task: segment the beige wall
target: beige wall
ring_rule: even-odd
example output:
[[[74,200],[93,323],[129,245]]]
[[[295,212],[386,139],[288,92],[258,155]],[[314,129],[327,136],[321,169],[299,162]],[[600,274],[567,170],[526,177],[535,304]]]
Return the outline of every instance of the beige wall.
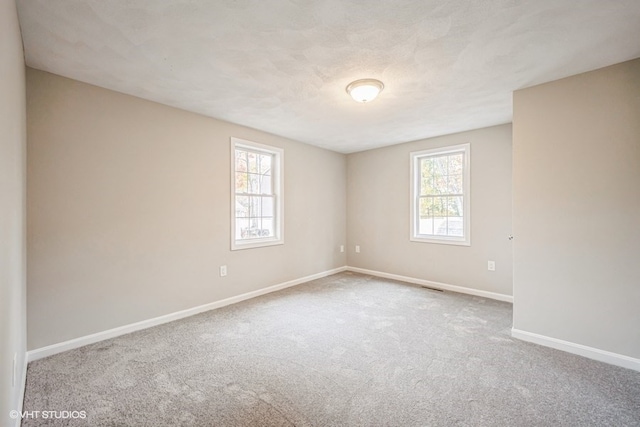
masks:
[[[511,246],[507,236],[511,233],[511,125],[503,125],[351,154],[348,157],[348,265],[357,267],[508,295],[512,293],[512,269]],[[413,242],[409,241],[410,216],[409,211],[410,193],[409,152],[469,142],[471,146],[471,247]],[[487,269],[487,260],[496,261],[496,271],[490,273]],[[361,253],[354,253],[354,245],[360,245]]]
[[[640,59],[515,92],[514,97],[514,299],[514,328],[640,359]]]
[[[10,425],[9,411],[19,406],[26,348],[26,306],[25,227],[25,157],[26,135],[25,82],[25,70],[20,32],[14,0],[0,0],[0,202],[0,425]],[[15,385],[13,383],[13,362],[16,355]]]
[[[28,349],[36,348],[208,303],[346,265],[346,256],[338,251],[345,242],[346,156],[229,123],[186,112],[28,68],[28,264]],[[272,247],[230,251],[230,136],[285,148],[285,244]],[[228,265],[228,277],[218,277],[220,265]]]

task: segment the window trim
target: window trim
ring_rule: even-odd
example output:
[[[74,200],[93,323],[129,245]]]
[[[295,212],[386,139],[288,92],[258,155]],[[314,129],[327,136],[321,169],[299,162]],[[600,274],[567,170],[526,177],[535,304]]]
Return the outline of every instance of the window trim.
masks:
[[[456,145],[411,152],[410,159],[410,241],[414,242],[443,244],[465,246],[471,246],[471,169],[470,160],[471,154],[470,143],[466,143]],[[420,187],[420,180],[418,164],[421,158],[426,157],[451,154],[460,152],[464,152],[463,179],[463,192],[464,202],[463,206],[464,230],[464,237],[440,236],[436,236],[422,237],[427,235],[417,235],[419,215],[417,211],[418,205],[417,201],[418,197],[417,193]]]
[[[230,158],[231,180],[230,184],[231,192],[231,204],[230,208],[231,216],[231,251],[271,246],[284,244],[284,178],[283,174],[284,168],[284,150],[281,148],[238,138],[230,137]],[[273,193],[276,199],[274,206],[274,213],[275,219],[274,223],[275,233],[274,237],[247,240],[245,241],[236,239],[236,198],[235,177],[236,173],[235,162],[235,152],[236,148],[245,149],[266,153],[274,155],[274,164],[272,165],[273,175]]]

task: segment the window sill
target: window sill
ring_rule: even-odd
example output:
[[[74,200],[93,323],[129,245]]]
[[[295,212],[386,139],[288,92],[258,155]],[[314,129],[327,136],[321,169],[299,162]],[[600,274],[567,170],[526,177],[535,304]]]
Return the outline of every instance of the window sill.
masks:
[[[414,237],[416,236],[410,238],[410,241],[420,243],[425,243],[440,244],[462,246],[471,246],[470,241],[465,239],[445,238],[420,237]]]
[[[272,246],[280,245],[284,244],[284,239],[255,239],[257,240],[245,241],[233,241],[231,245],[231,249],[232,251],[236,250],[240,250]]]

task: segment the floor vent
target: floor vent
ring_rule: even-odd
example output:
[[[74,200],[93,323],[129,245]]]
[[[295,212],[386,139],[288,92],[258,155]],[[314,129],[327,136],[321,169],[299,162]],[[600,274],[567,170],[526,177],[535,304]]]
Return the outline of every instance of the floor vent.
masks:
[[[423,286],[421,285],[422,288],[427,289],[433,291],[439,292],[443,292],[445,291],[441,289],[431,288],[433,287]]]

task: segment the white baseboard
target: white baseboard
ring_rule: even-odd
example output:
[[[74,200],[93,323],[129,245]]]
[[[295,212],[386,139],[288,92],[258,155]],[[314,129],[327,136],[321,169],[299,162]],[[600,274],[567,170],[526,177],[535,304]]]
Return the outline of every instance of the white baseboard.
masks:
[[[399,275],[360,268],[348,266],[346,270],[350,271],[385,278],[411,283],[438,289],[477,296],[506,302],[513,303],[513,297],[509,295],[486,291],[470,288],[431,281]]]
[[[345,266],[296,279],[254,291],[173,313],[104,331],[36,349],[27,352],[27,362],[33,361],[69,350],[137,331],[198,314],[207,311],[219,308],[277,291],[313,280],[341,272],[346,271],[347,267]]]
[[[640,359],[638,359],[623,355],[558,339],[525,331],[513,328],[512,331],[512,337],[525,341],[567,352],[599,361],[629,369],[640,371]]]

